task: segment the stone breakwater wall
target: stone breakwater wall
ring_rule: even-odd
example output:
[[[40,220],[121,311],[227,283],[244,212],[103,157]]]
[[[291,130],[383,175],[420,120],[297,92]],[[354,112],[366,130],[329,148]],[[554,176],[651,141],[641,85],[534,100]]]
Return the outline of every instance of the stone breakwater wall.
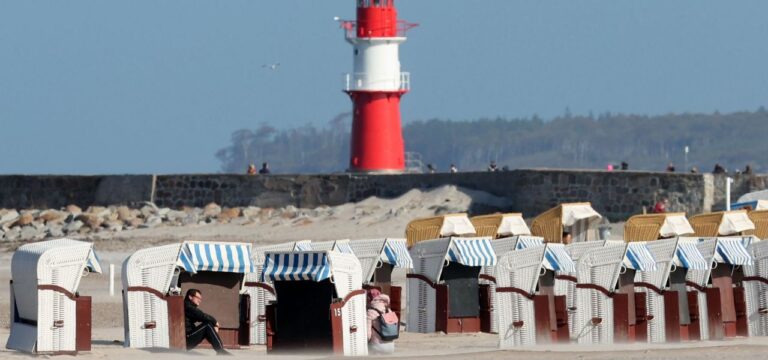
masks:
[[[168,208],[202,207],[211,202],[227,207],[240,207],[251,206],[263,208],[294,206],[298,208],[312,208],[324,205],[330,206],[359,201],[371,196],[396,197],[412,189],[428,189],[446,185],[452,185],[488,193],[508,199],[504,204],[478,204],[469,210],[477,213],[497,210],[523,212],[526,217],[534,216],[561,202],[591,201],[596,210],[614,220],[622,220],[652,206],[658,199],[669,198],[672,211],[682,211],[692,214],[722,209],[725,203],[725,175],[627,171],[559,170],[539,169],[490,173],[484,172],[384,175],[341,174],[311,175],[280,175],[256,176],[224,174],[70,176],[43,175],[16,175],[0,176],[0,208],[61,208],[70,204],[82,207],[116,205],[140,206],[142,202],[148,201]],[[745,193],[768,188],[768,175],[737,175],[732,186],[732,201]]]

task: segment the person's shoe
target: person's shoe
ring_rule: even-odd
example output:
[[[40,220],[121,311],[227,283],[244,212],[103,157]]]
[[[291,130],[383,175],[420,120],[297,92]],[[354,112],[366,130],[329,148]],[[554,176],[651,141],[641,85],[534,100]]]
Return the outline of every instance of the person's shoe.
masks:
[[[217,355],[228,356],[232,356],[234,355],[226,350],[222,349],[221,350],[217,350]]]

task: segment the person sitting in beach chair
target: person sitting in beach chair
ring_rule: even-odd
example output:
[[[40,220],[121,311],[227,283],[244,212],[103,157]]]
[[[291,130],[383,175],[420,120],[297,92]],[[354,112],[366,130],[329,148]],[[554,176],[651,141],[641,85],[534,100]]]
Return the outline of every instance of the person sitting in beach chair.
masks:
[[[390,299],[388,295],[382,293],[377,289],[373,288],[368,291],[368,308],[367,313],[369,352],[377,354],[391,354],[395,352],[394,339],[399,331],[399,320],[396,315],[390,308]],[[389,329],[382,328],[387,326]]]
[[[219,324],[216,319],[198,308],[202,301],[202,294],[200,290],[194,289],[188,289],[184,302],[185,316],[185,327],[187,350],[191,350],[201,343],[205,339],[210,343],[218,355],[232,355],[223,349],[223,345],[218,333]]]

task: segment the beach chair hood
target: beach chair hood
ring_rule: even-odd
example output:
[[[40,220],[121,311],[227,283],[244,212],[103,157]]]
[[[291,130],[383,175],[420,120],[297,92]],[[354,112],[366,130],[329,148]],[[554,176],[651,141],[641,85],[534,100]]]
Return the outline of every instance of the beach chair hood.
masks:
[[[503,216],[496,235],[503,236],[527,235],[531,235],[531,232],[525,221],[522,216],[518,215],[517,216],[509,214]]]
[[[691,225],[688,221],[684,214],[674,214],[672,215],[666,216],[664,222],[661,227],[660,232],[660,236],[664,238],[674,237],[679,236],[690,235],[694,233],[694,230]]]
[[[576,203],[572,204],[562,204],[562,224],[565,226],[572,226],[578,222],[584,220],[593,221],[601,218],[602,216],[592,208],[590,204],[586,203]]]
[[[744,231],[753,230],[755,229],[755,225],[750,219],[746,211],[729,211],[723,213],[723,218],[718,229],[718,234],[724,236],[738,234]]]

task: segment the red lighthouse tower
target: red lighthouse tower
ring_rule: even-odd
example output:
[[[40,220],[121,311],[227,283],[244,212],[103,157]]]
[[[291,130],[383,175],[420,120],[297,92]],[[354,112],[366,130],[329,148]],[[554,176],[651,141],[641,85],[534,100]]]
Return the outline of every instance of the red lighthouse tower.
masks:
[[[399,45],[406,41],[405,32],[416,25],[398,20],[394,0],[357,0],[357,21],[343,21],[342,26],[345,30],[345,38],[354,48],[354,73],[346,74],[344,91],[348,94],[353,103],[353,116],[350,160],[349,170],[353,172],[384,173],[394,173],[401,172],[405,169],[404,144],[401,130],[400,109],[400,98],[410,90],[410,73],[401,72],[399,57]]]

